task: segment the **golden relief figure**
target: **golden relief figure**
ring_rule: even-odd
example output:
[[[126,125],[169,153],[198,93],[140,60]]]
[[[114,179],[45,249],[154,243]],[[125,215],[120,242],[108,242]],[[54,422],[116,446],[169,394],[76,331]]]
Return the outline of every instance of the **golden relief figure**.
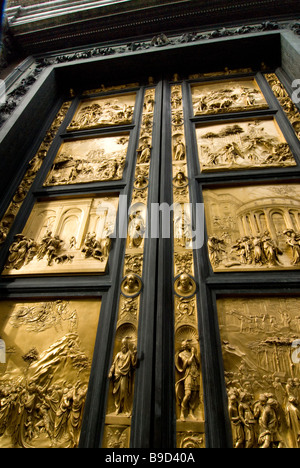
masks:
[[[118,197],[103,197],[62,199],[37,202],[34,207],[22,233],[17,235],[9,250],[9,253],[3,275],[59,274],[64,273],[104,273],[106,268],[112,241],[110,236],[113,234],[118,206]]]
[[[132,386],[132,378],[137,362],[137,351],[135,346],[131,346],[130,339],[127,337],[122,339],[121,346],[121,350],[116,355],[109,373],[109,379],[112,381],[115,406],[115,416],[124,413],[127,418],[131,416],[131,405],[129,402],[132,392],[131,388]]]
[[[208,237],[208,249],[210,261],[214,271],[251,271],[299,269],[300,265],[300,186],[293,184],[285,185],[267,185],[224,188],[204,191],[204,198]]]
[[[134,94],[116,95],[96,98],[82,101],[79,106],[72,121],[67,130],[70,131],[93,129],[111,126],[116,126],[130,124],[132,124],[135,105],[136,95],[135,93]]]
[[[210,172],[231,169],[263,168],[297,166],[288,144],[279,128],[275,119],[260,119],[258,120],[252,120],[222,124],[199,126],[196,129],[197,140],[200,164],[202,172]]]
[[[222,343],[225,377],[228,396],[229,414],[232,428],[233,444],[235,448],[300,448],[300,371],[298,353],[300,348],[294,347],[294,339],[299,336],[299,298],[288,297],[250,298],[225,298],[217,300],[217,305]]]
[[[129,137],[129,133],[121,136],[112,136],[66,141],[62,144],[43,186],[67,185],[71,184],[97,182],[112,180],[121,180],[123,175],[126,159]]]
[[[267,109],[268,105],[255,79],[253,78],[247,78],[243,79],[228,80],[210,83],[197,84],[192,86],[192,96],[194,112],[194,116],[208,115],[233,112]]]
[[[89,299],[81,300],[76,299],[20,303],[9,301],[1,302],[0,334],[5,340],[6,349],[5,358],[0,365],[0,448],[74,448],[78,446],[91,366],[101,301]],[[88,317],[86,313],[87,307],[89,311]]]

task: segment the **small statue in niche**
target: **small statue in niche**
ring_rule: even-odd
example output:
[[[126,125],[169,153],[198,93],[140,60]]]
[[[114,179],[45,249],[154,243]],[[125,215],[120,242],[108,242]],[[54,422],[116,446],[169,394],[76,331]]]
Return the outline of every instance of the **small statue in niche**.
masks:
[[[34,158],[30,160],[29,164],[29,168],[27,172],[27,176],[35,176],[42,164],[47,155],[47,150],[45,149],[40,149],[38,153],[34,156]]]
[[[135,346],[130,343],[130,338],[128,336],[122,340],[121,351],[117,353],[109,373],[109,378],[112,382],[113,386],[113,392],[116,410],[115,414],[118,415],[124,412],[128,418],[131,416],[130,399],[132,392],[133,380],[133,376],[137,363],[137,351]]]
[[[196,419],[195,412],[199,398],[200,382],[200,364],[195,347],[191,346],[191,340],[187,339],[182,342],[180,351],[176,354],[175,363],[177,371],[181,374],[181,378],[176,383],[176,396],[180,406],[180,420],[185,421],[187,416],[195,420]]]
[[[174,146],[174,158],[176,161],[180,161],[185,159],[186,151],[184,141],[183,143],[182,138],[178,138],[175,145]]]
[[[149,163],[150,161],[151,155],[151,151],[152,147],[149,141],[145,141],[145,142],[141,144],[141,146],[137,149],[138,157],[138,163]]]
[[[140,210],[134,213],[130,216],[129,223],[128,231],[129,243],[129,247],[132,248],[138,248],[141,246],[146,229],[146,227],[145,222]]]

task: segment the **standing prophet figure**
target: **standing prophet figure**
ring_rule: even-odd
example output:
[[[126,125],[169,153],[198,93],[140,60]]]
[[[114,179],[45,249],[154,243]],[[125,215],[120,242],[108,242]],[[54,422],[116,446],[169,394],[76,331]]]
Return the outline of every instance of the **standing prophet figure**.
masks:
[[[136,348],[131,350],[128,342],[128,338],[124,338],[122,341],[121,351],[116,356],[110,370],[109,377],[112,381],[113,385],[113,392],[116,410],[115,414],[125,413],[129,418],[131,414],[129,406],[129,401],[132,391],[132,387],[133,373],[136,367],[137,361],[136,353],[137,354]]]
[[[184,340],[182,343],[181,349],[176,356],[176,370],[184,376],[176,382],[176,396],[180,404],[181,410],[180,419],[185,422],[186,412],[192,419],[196,419],[194,414],[197,400],[199,396],[200,382],[200,364],[195,348],[190,345],[190,340]]]

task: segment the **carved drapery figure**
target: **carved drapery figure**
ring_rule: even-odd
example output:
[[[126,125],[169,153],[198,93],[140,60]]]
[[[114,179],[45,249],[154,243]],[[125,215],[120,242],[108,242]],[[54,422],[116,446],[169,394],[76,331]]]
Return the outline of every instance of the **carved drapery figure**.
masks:
[[[176,396],[180,406],[180,420],[185,421],[187,416],[193,419],[196,419],[195,414],[196,407],[199,402],[200,378],[200,364],[195,347],[191,346],[190,340],[184,340],[181,345],[181,349],[177,354],[175,358],[176,369],[182,376],[176,383]]]
[[[293,258],[292,262],[294,265],[299,264],[300,260],[300,234],[296,233],[293,229],[290,229],[283,231],[283,234],[286,235],[286,242],[292,249]]]
[[[11,246],[9,250],[8,263],[9,267],[17,270],[21,269],[24,265],[29,263],[34,257],[37,253],[37,244],[31,239],[26,238],[23,234],[19,234],[15,236],[15,242]]]
[[[181,161],[185,160],[186,152],[185,144],[182,138],[178,138],[175,145],[174,146],[174,157],[175,161]]]
[[[131,413],[129,402],[131,396],[133,384],[134,372],[137,362],[137,352],[135,347],[130,346],[129,338],[123,338],[121,346],[121,351],[116,355],[109,374],[109,379],[111,379],[113,386],[113,392],[116,411],[116,415],[124,413],[129,417]]]
[[[140,210],[132,214],[129,218],[128,236],[129,238],[129,247],[132,248],[138,248],[141,246],[144,236],[146,230],[146,226],[145,221]]]
[[[137,150],[138,158],[138,163],[141,164],[149,163],[150,162],[151,154],[152,147],[150,143],[146,139]]]
[[[228,396],[229,402],[228,412],[231,423],[232,429],[232,433],[234,448],[242,448],[245,438],[243,428],[243,424],[240,415],[239,411],[239,407],[237,395],[233,392]]]
[[[96,233],[87,233],[84,243],[84,247],[82,248],[82,252],[83,252],[86,258],[92,257],[96,259],[101,260],[103,259],[103,255],[100,242],[96,239]]]

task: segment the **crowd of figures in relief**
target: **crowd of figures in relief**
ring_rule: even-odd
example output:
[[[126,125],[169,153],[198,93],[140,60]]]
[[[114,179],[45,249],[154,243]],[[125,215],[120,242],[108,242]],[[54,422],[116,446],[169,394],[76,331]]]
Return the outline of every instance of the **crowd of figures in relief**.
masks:
[[[91,354],[85,352],[80,338],[79,323],[82,318],[82,305],[79,314],[68,301],[58,300],[52,302],[9,305],[8,322],[11,330],[7,341],[6,354],[6,361],[0,365],[0,447],[5,448],[56,448],[74,448],[78,446],[91,364]],[[91,338],[96,332],[92,331],[90,334]],[[42,346],[45,341],[49,346]],[[14,338],[17,330],[19,334]]]
[[[299,268],[300,256],[300,231],[299,218],[300,208],[299,187],[295,185],[271,185],[250,187],[221,189],[205,192],[206,214],[209,235],[208,242],[209,257],[214,271],[245,269],[270,269]]]
[[[299,360],[297,356],[298,350],[292,345],[299,335],[300,328],[299,303],[299,298],[276,298],[246,299],[235,298],[218,300],[218,310],[222,342],[226,384],[228,395],[229,415],[232,427],[233,443],[235,448],[300,448],[300,375]]]

